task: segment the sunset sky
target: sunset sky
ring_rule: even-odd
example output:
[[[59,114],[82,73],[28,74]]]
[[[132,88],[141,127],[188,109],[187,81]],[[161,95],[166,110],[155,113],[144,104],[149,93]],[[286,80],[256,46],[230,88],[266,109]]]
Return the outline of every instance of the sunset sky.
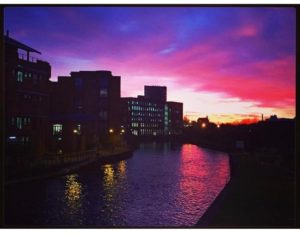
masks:
[[[42,52],[41,59],[49,62],[52,67],[52,80],[56,80],[58,75],[69,75],[70,71],[87,70],[111,70],[114,75],[121,75],[121,97],[142,95],[144,85],[167,85],[168,101],[184,102],[184,113],[191,118],[208,115],[213,122],[229,122],[260,118],[261,114],[267,117],[272,114],[282,117],[293,118],[295,114],[295,75],[296,13],[294,8],[271,7],[267,8],[255,7],[251,8],[243,7],[139,7],[85,7],[9,7],[4,10],[4,27],[10,31],[10,36]]]

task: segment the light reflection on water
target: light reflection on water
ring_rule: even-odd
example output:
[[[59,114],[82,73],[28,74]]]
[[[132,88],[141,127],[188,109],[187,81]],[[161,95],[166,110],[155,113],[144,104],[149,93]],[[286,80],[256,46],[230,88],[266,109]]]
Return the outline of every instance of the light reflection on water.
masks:
[[[73,175],[67,175],[66,178],[66,188],[65,192],[66,200],[72,204],[73,203],[81,199],[80,198],[82,188],[81,184],[75,179],[79,176],[75,174],[71,174]]]
[[[229,171],[228,154],[212,151],[188,144],[180,145],[165,143],[148,143],[141,145],[131,158],[113,164],[95,165],[91,168],[77,173],[30,184],[11,187],[8,191],[7,210],[8,223],[13,224],[79,225],[108,226],[191,226],[195,224],[227,182],[229,177]],[[15,200],[19,201],[16,207]],[[34,200],[32,193],[36,196]],[[18,196],[22,192],[22,197]]]

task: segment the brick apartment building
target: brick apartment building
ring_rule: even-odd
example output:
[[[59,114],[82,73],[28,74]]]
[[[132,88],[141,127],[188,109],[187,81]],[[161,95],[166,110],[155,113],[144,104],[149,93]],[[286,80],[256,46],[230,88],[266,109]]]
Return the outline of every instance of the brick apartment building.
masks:
[[[6,35],[4,38],[5,45],[4,49],[5,71],[5,147],[5,153],[7,162],[16,160],[19,161],[29,161],[43,156],[47,150],[47,137],[49,129],[49,87],[51,72],[51,67],[49,63],[36,58],[40,52]]]
[[[112,75],[111,71],[80,71],[78,72],[71,72],[69,76],[62,76],[58,77],[58,82],[52,82],[51,87],[51,123],[52,127],[51,146],[52,151],[61,152],[71,152],[92,149],[96,147],[100,142],[100,136],[104,137],[111,132],[120,132],[120,77]]]

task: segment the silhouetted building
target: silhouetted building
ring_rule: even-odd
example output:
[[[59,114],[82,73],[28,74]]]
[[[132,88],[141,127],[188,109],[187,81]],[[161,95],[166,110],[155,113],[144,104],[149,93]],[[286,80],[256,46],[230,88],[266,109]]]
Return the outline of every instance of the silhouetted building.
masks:
[[[167,102],[168,112],[169,122],[168,126],[169,130],[169,133],[171,133],[171,135],[177,135],[182,133],[183,123],[183,103],[175,102]]]
[[[29,162],[33,159],[40,157],[46,153],[47,145],[47,136],[49,129],[49,87],[51,72],[51,67],[49,63],[38,59],[31,55],[42,53],[6,35],[4,38],[5,46],[5,126],[6,158],[8,161],[13,159],[24,162]]]
[[[59,152],[69,152],[81,150],[86,150],[94,148],[100,143],[100,137],[105,136],[111,131],[120,132],[120,77],[112,75],[111,71],[80,71],[78,72],[71,72],[71,76],[62,76],[58,77],[58,82],[53,82],[52,87],[52,92],[51,113],[54,113],[51,117],[52,123],[52,149]]]
[[[167,100],[167,88],[164,86],[144,86],[144,98],[147,99],[154,101],[166,102]]]
[[[209,120],[208,116],[203,118],[198,118],[197,121],[198,126],[202,127],[203,128],[208,127],[210,123]]]
[[[183,104],[176,102],[166,102],[165,94],[161,95],[162,98],[158,99],[145,94],[145,96],[139,95],[137,98],[131,97],[122,98],[122,123],[126,129],[126,131],[134,135],[139,136],[155,136],[174,135],[182,133],[183,121]],[[166,87],[151,86],[145,86],[145,91],[150,87],[156,90],[166,90]]]
[[[269,119],[268,120],[268,121],[273,122],[279,121],[278,120],[278,119],[277,115],[271,115]]]

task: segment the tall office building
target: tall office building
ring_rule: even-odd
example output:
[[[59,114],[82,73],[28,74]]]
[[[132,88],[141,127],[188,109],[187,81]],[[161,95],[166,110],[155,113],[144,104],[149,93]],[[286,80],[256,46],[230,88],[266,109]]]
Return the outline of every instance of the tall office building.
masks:
[[[160,136],[177,135],[182,133],[183,119],[183,104],[178,102],[166,102],[166,87],[154,86],[145,86],[145,96],[139,96],[136,98],[132,97],[128,97],[122,98],[122,123],[128,132],[134,135],[139,136]]]

